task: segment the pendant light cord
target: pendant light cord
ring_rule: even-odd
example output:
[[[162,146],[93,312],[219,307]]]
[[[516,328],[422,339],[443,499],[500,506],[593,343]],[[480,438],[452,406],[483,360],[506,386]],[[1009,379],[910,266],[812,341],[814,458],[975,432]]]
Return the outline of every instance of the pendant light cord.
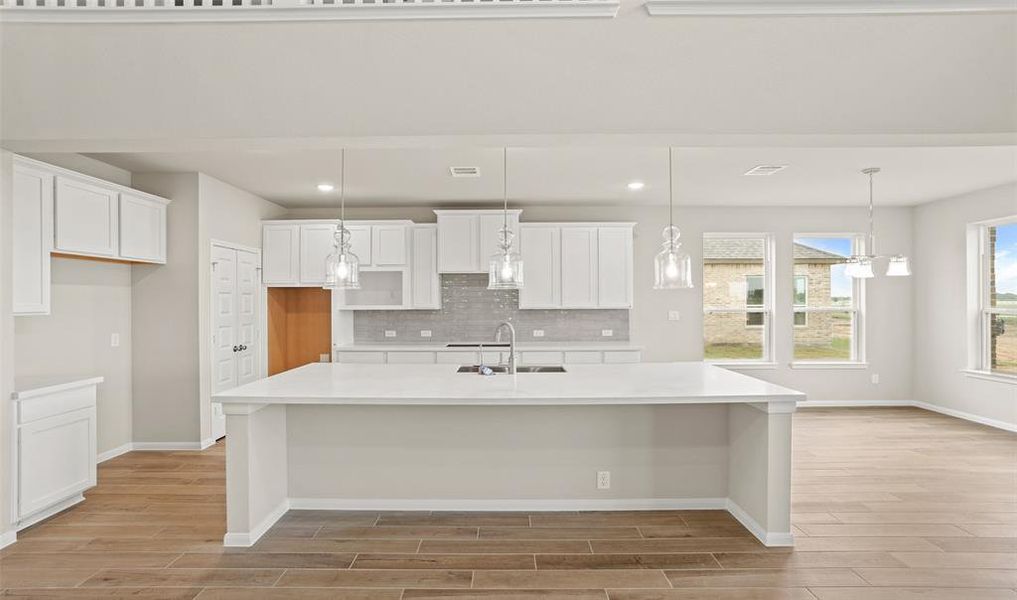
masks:
[[[873,180],[874,171],[868,172],[869,178],[869,201],[868,210],[869,232],[868,246],[867,250],[870,257],[875,255],[874,240],[874,221],[873,214],[874,210],[873,203],[873,191],[874,187]]]
[[[503,231],[507,232],[508,228],[507,221],[507,147],[503,149]]]
[[[669,163],[668,173],[669,179],[669,234],[671,250],[673,253],[674,249],[674,242],[673,207],[673,148],[669,146],[669,151],[668,155]]]
[[[340,190],[340,238],[345,238],[342,232],[344,228],[345,206],[345,149],[341,149],[341,154]],[[345,240],[341,239],[341,245]]]

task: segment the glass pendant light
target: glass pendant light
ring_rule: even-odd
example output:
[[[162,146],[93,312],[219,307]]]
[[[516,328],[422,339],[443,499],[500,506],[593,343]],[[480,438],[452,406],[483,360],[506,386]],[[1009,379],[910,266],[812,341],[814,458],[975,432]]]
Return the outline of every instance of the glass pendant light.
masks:
[[[351,232],[345,226],[345,150],[342,150],[341,157],[340,206],[339,224],[334,234],[333,250],[325,259],[325,278],[324,289],[360,289],[359,276],[359,259],[351,250]]]
[[[503,225],[498,234],[498,243],[499,251],[490,257],[489,264],[489,280],[488,289],[520,289],[523,285],[523,262],[519,254],[514,251],[512,245],[514,235],[508,224],[507,205],[507,149],[503,149]]]
[[[862,169],[862,173],[868,176],[869,182],[868,222],[869,226],[865,249],[868,254],[853,254],[846,263],[845,274],[855,279],[866,279],[875,277],[874,266],[875,260],[883,257],[876,255],[874,245],[874,195],[873,191],[874,187],[873,176],[882,170],[877,167]],[[886,275],[897,277],[911,275],[909,258],[899,254],[889,257]]]
[[[669,166],[668,170],[669,180],[669,225],[664,228],[662,234],[663,238],[662,249],[654,258],[654,289],[689,289],[694,287],[692,281],[691,257],[680,249],[681,245],[679,241],[681,234],[679,229],[674,225],[673,214],[673,151],[669,146]]]

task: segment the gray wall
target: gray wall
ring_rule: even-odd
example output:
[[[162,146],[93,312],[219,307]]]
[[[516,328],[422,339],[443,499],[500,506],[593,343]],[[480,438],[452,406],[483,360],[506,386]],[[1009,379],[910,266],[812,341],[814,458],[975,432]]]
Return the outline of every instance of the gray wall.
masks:
[[[967,273],[966,239],[967,225],[976,222],[1017,215],[1017,185],[1010,184],[923,205],[915,208],[915,262],[913,266],[917,302],[915,306],[915,373],[914,386],[916,399],[982,417],[1017,424],[1017,389],[1013,384],[971,378],[960,371],[967,368],[970,330],[965,289]]]
[[[776,310],[774,322],[776,367],[745,372],[751,375],[806,392],[812,400],[912,400],[912,279],[878,277],[868,284],[867,323],[868,369],[791,369],[792,302],[791,285],[778,285],[774,295]],[[666,223],[667,207],[525,206],[521,218],[523,222],[586,221],[636,221],[634,232],[634,306],[629,317],[631,342],[644,346],[643,359],[649,361],[701,360],[702,356],[702,298],[701,271],[697,265],[694,290],[652,290],[652,260],[660,248],[661,230]],[[835,208],[799,207],[676,207],[675,211],[676,224],[682,228],[684,248],[692,255],[693,265],[701,264],[701,241],[703,232],[767,232],[775,234],[777,244],[776,281],[790,282],[793,233],[864,232],[867,221],[865,207]],[[912,254],[911,208],[886,208],[875,211],[880,252]],[[347,209],[348,219],[409,218],[417,222],[432,222],[436,219],[430,208]],[[333,218],[334,212],[300,208],[289,212],[287,218]],[[680,321],[668,321],[668,310],[679,310]],[[878,384],[871,383],[873,373],[881,376]]]
[[[354,311],[354,343],[442,343],[456,341],[484,341],[492,339],[494,325],[507,320],[514,324],[519,341],[558,342],[569,341],[592,342],[629,340],[629,310],[519,310],[518,305],[518,290],[487,290],[488,276],[484,274],[447,274],[441,276],[442,309],[438,310],[388,311]],[[613,329],[613,337],[601,337],[602,329]],[[431,338],[421,338],[420,330],[431,330]],[[544,337],[532,337],[535,329],[544,330]],[[396,337],[385,338],[385,330],[395,330]]]
[[[130,265],[53,257],[52,261],[51,314],[43,316],[24,316],[15,319],[16,342],[15,367],[16,376],[51,375],[55,373],[86,376],[100,375],[105,378],[98,391],[97,422],[97,445],[99,453],[119,447],[132,441],[132,340],[131,323],[132,281]],[[119,347],[111,347],[111,336],[114,332],[119,335]]]

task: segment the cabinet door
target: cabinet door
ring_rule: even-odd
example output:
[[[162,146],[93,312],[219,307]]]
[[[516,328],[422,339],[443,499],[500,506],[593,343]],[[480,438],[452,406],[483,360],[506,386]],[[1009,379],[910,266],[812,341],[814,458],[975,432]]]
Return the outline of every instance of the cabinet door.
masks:
[[[299,281],[299,229],[297,225],[274,224],[263,226],[263,267],[262,280],[266,285],[277,286],[287,286],[297,285]]]
[[[351,225],[347,224],[346,229],[350,231],[351,251],[358,257],[360,266],[370,266],[374,265],[372,253],[372,227],[368,225]]]
[[[326,224],[299,225],[300,250],[299,271],[301,284],[311,284],[320,285],[324,283],[326,278],[325,267],[325,260],[334,249],[334,234],[336,230],[336,225]]]
[[[563,227],[561,231],[561,279],[562,283],[561,300],[563,308],[596,308],[598,303],[597,294],[598,281],[597,254],[597,243],[598,227]]]
[[[50,292],[51,288],[50,271],[51,261],[50,256],[53,240],[53,194],[54,176],[43,171],[15,164],[13,179],[13,262],[12,266],[13,284],[13,311],[15,315],[50,314]]]
[[[118,195],[117,191],[69,178],[57,177],[55,197],[55,251],[109,257],[117,256],[118,245],[117,224],[118,216],[117,212]]]
[[[557,308],[561,307],[561,262],[560,227],[540,226],[528,227],[523,225],[520,229],[520,244],[524,267],[524,284],[519,293],[519,309]]]
[[[412,260],[411,273],[412,307],[416,309],[441,309],[440,277],[437,270],[437,228],[432,226],[425,226],[412,228]]]
[[[399,266],[407,264],[407,227],[403,225],[384,225],[372,227],[372,265],[377,266]]]
[[[499,234],[505,223],[505,217],[501,214],[484,214],[479,216],[478,271],[487,272],[490,257],[499,251]],[[508,226],[515,236],[515,243],[519,244],[519,229],[518,214],[508,214]]]
[[[68,498],[96,484],[96,440],[95,407],[93,406],[24,424],[18,427],[18,472],[19,476],[18,497],[18,517],[23,518]]]
[[[438,215],[438,272],[443,273],[467,273],[482,272],[478,256],[478,229],[479,217],[475,215]]]
[[[149,199],[122,192],[119,198],[119,256],[125,259],[158,263],[166,263],[166,204]]]
[[[601,227],[598,233],[598,306],[602,308],[632,308],[632,229],[628,227]]]

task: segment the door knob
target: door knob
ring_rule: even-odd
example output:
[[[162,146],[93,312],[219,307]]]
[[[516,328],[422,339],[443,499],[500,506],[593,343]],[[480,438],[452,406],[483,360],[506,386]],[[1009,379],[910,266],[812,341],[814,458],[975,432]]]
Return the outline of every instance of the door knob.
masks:
[[[233,352],[238,352],[239,350],[239,346],[234,345],[233,348]]]
[[[247,348],[247,346],[245,345],[241,345],[240,348],[241,351],[245,351]]]

